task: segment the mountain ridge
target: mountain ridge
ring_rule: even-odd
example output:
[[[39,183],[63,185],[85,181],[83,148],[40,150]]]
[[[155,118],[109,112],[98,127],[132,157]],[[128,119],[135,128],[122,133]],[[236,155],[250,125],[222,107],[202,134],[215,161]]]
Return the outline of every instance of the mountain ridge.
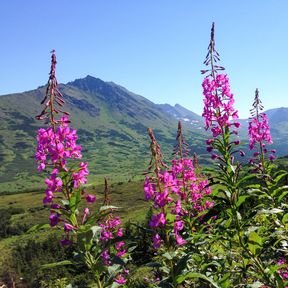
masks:
[[[126,180],[134,174],[141,175],[148,165],[150,157],[149,153],[149,139],[146,128],[151,127],[162,146],[163,151],[170,151],[175,141],[177,126],[177,120],[165,113],[155,104],[142,96],[135,94],[124,88],[114,83],[104,81],[98,78],[89,76],[63,84],[59,84],[59,88],[66,102],[64,109],[71,114],[71,126],[77,128],[80,143],[83,147],[84,160],[89,162],[92,179],[96,175],[106,175],[117,178],[118,174]],[[0,159],[3,164],[0,168],[0,180],[2,184],[0,190],[5,191],[30,189],[39,185],[39,178],[37,174],[33,154],[35,150],[37,128],[45,126],[42,122],[33,119],[44,108],[40,105],[45,93],[45,86],[22,93],[9,94],[0,97]],[[201,133],[193,132],[193,136],[200,142],[205,141]]]
[[[192,145],[192,151],[200,155],[200,160],[204,163],[210,163],[206,152],[205,139],[209,136],[203,128],[203,122],[202,117],[178,104],[173,105],[167,104],[156,104],[142,96],[135,94],[127,89],[113,82],[107,82],[92,76],[88,75],[84,78],[76,79],[65,84],[59,84],[59,90],[63,93],[66,103],[64,109],[71,113],[72,126],[78,129],[79,142],[83,147],[84,160],[89,162],[92,183],[105,175],[115,179],[129,180],[133,175],[141,175],[148,165],[150,157],[149,146],[149,139],[146,128],[151,127],[155,134],[157,140],[161,145],[166,161],[170,159],[177,132],[177,123],[180,119],[183,123],[185,140]],[[16,190],[20,191],[34,188],[39,186],[39,176],[37,176],[36,167],[33,154],[35,150],[37,129],[46,125],[33,119],[44,108],[40,105],[45,93],[45,85],[39,88],[21,93],[6,94],[0,97],[0,160],[2,164],[0,168],[0,179],[1,185],[0,192]],[[271,131],[276,148],[281,151],[280,155],[288,154],[287,147],[287,140],[288,122],[285,117],[288,108],[282,108],[284,121],[272,122],[278,111],[266,112],[272,114]],[[247,140],[247,120],[244,119],[241,135]]]

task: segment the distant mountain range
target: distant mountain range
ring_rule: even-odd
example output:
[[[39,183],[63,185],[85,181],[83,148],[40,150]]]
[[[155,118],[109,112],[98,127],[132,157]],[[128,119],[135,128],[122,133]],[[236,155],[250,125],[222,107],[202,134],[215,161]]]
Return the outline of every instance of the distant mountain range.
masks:
[[[83,147],[83,155],[89,164],[93,182],[96,178],[95,174],[99,176],[107,175],[116,180],[128,180],[133,175],[140,175],[145,169],[150,161],[149,144],[149,138],[147,134],[147,127],[151,127],[162,146],[166,158],[171,157],[171,149],[175,142],[178,119],[183,122],[187,142],[192,145],[192,151],[200,154],[203,161],[210,161],[205,157],[206,151],[204,141],[207,136],[203,126],[202,117],[178,104],[174,106],[167,104],[155,104],[143,97],[135,94],[112,82],[105,82],[100,79],[90,76],[64,84],[58,85],[66,100],[65,109],[71,113],[72,126],[78,129],[79,142]],[[45,92],[45,87],[43,86],[34,90],[21,93],[0,96],[0,192],[9,191],[21,191],[27,189],[36,189],[39,185],[39,176],[37,176],[34,154],[36,143],[35,136],[39,127],[46,126],[33,118],[42,110],[40,104]],[[288,126],[288,108],[280,108],[266,111],[271,123],[271,129],[275,142],[275,146],[279,149],[280,155],[288,154],[287,142]],[[247,138],[243,127],[241,138]],[[242,120],[243,126],[247,126],[247,120]]]

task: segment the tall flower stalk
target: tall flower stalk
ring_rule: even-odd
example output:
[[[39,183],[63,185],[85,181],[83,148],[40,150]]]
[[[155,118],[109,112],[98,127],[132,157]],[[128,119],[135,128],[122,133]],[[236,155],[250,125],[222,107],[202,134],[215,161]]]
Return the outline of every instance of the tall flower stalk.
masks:
[[[206,130],[210,130],[213,137],[206,141],[207,147],[207,151],[211,154],[211,158],[215,160],[218,159],[218,166],[220,170],[218,174],[215,178],[227,187],[225,195],[231,201],[236,202],[238,198],[238,189],[236,185],[241,165],[234,162],[234,154],[239,152],[241,156],[241,150],[232,150],[241,142],[237,139],[230,139],[234,136],[237,135],[240,124],[237,120],[238,118],[238,112],[234,107],[234,95],[231,93],[229,80],[227,74],[222,74],[218,73],[226,69],[222,66],[219,66],[220,57],[215,48],[214,22],[211,29],[210,44],[209,42],[208,51],[204,63],[207,67],[207,69],[200,72],[203,74],[207,74],[202,83],[204,99],[204,107],[202,116],[204,117]]]
[[[183,136],[181,123],[179,121],[176,142],[174,150],[174,158],[172,161],[170,170],[163,162],[160,146],[157,142],[151,129],[149,127],[148,131],[151,141],[150,145],[152,157],[149,167],[150,172],[154,172],[156,176],[147,176],[144,185],[145,198],[152,202],[153,214],[148,225],[155,231],[152,239],[154,249],[158,250],[158,257],[162,258],[169,272],[169,278],[175,286],[177,277],[175,270],[174,263],[182,257],[186,256],[185,247],[193,237],[191,234],[201,222],[206,210],[212,207],[214,203],[205,198],[211,193],[207,179],[198,178],[195,172],[193,164],[193,159],[189,158],[188,148]]]
[[[88,203],[93,203],[97,198],[93,195],[87,194],[83,186],[87,182],[88,168],[88,164],[77,160],[83,158],[81,153],[82,147],[76,143],[78,139],[76,129],[69,128],[69,113],[61,109],[65,102],[62,94],[59,90],[56,75],[56,64],[57,64],[55,51],[53,49],[51,59],[51,67],[45,96],[41,103],[44,104],[44,108],[40,114],[35,118],[39,120],[44,120],[48,127],[38,129],[37,140],[38,144],[35,156],[37,162],[39,171],[43,171],[47,172],[45,196],[43,200],[44,205],[50,207],[50,215],[49,220],[52,227],[62,224],[64,229],[65,235],[61,242],[64,245],[70,244],[74,241],[70,236],[80,227],[82,218],[87,218],[87,208],[85,208],[82,217],[79,209],[81,200],[85,198]]]
[[[257,272],[265,283],[275,285],[274,280],[268,277],[265,271],[265,267],[260,257],[255,251],[255,246],[248,242],[254,237],[260,240],[260,236],[255,232],[249,232],[245,231],[245,224],[240,207],[246,199],[250,197],[242,187],[242,183],[245,179],[240,179],[241,166],[240,163],[235,161],[234,154],[238,153],[242,156],[243,152],[234,148],[241,143],[235,136],[240,125],[238,121],[238,113],[234,106],[234,97],[230,90],[230,86],[228,76],[220,72],[224,70],[224,67],[218,65],[220,58],[218,53],[215,48],[214,27],[214,22],[212,25],[210,41],[208,48],[208,52],[204,63],[208,68],[200,72],[206,75],[202,83],[204,99],[204,108],[202,116],[205,118],[205,129],[211,131],[213,137],[206,141],[207,147],[207,151],[211,153],[211,158],[217,161],[217,170],[212,172],[214,181],[212,183],[218,183],[217,189],[218,191],[217,199],[221,199],[222,203],[217,203],[221,208],[222,213],[218,220],[220,231],[223,224],[226,227],[227,231],[223,239],[223,244],[228,240],[228,247],[241,251],[238,255],[240,262],[251,261],[253,270]],[[259,122],[258,108],[261,107],[257,97],[255,103],[257,118]],[[248,237],[245,237],[245,232]]]
[[[105,178],[105,200],[102,207],[97,212],[91,212],[88,207],[83,206],[83,202],[90,204],[96,201],[96,195],[88,194],[84,186],[87,182],[88,170],[88,163],[82,161],[81,146],[77,144],[77,130],[69,127],[69,113],[61,109],[65,102],[59,89],[56,77],[56,55],[54,49],[51,58],[51,67],[45,97],[41,103],[45,107],[36,119],[45,121],[48,127],[39,129],[37,137],[38,146],[35,156],[38,166],[38,170],[48,174],[45,180],[46,188],[43,204],[51,209],[49,218],[51,227],[63,227],[64,233],[61,241],[62,245],[74,245],[78,255],[75,265],[82,261],[94,276],[95,282],[98,288],[106,287],[115,281],[115,285],[123,285],[126,281],[124,276],[129,272],[122,267],[125,263],[121,260],[123,265],[115,264],[115,257],[124,258],[126,254],[123,241],[114,239],[123,237],[123,228],[120,228],[120,218],[114,216],[111,206],[107,205],[109,201],[108,182]]]
[[[250,163],[257,167],[255,168],[263,173],[267,172],[266,171],[265,164],[265,156],[268,152],[272,153],[269,156],[269,160],[272,161],[275,159],[275,155],[274,155],[276,151],[273,149],[269,151],[266,147],[266,143],[271,145],[272,141],[272,138],[270,133],[270,129],[268,119],[266,114],[261,112],[263,110],[264,106],[263,106],[259,96],[259,91],[257,88],[255,91],[255,96],[254,101],[252,105],[254,107],[250,110],[251,116],[249,123],[248,131],[249,141],[249,149],[253,151],[258,143],[259,152],[255,152],[253,155],[254,158],[251,158]]]
[[[222,66],[216,65],[220,60],[219,54],[215,49],[214,26],[213,22],[211,30],[211,36],[207,54],[204,63],[207,67],[207,69],[200,72],[203,74],[207,74],[204,79],[202,84],[204,99],[204,109],[202,115],[205,120],[205,126],[206,130],[210,130],[214,138],[207,140],[207,150],[212,153],[211,157],[214,159],[219,158],[223,162],[229,166],[233,161],[228,153],[234,146],[239,144],[239,141],[230,141],[230,136],[233,134],[237,134],[237,129],[240,125],[240,123],[236,121],[238,118],[238,111],[233,107],[234,103],[234,96],[230,90],[230,85],[228,76],[219,72],[226,69]],[[223,155],[218,155],[212,152],[215,148]],[[231,132],[231,128],[234,128]]]

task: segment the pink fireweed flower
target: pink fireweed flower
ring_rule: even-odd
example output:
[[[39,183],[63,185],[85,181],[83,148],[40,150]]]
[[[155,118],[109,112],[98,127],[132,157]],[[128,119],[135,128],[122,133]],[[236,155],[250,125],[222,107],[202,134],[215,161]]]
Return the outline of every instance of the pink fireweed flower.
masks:
[[[251,150],[255,149],[255,146],[260,148],[260,152],[254,152],[253,156],[256,159],[252,159],[252,163],[254,166],[258,166],[255,172],[260,169],[262,172],[265,171],[265,155],[269,152],[266,147],[266,143],[271,144],[272,142],[272,138],[270,133],[270,129],[267,116],[265,113],[260,113],[264,108],[260,99],[259,95],[259,91],[260,90],[256,89],[255,96],[251,111],[252,118],[250,120],[248,128],[249,144],[249,149]],[[272,154],[275,152],[269,151],[273,153],[267,158],[272,162],[276,157]]]
[[[124,228],[119,228],[116,233],[116,234],[118,237],[122,237],[124,234]]]
[[[58,192],[61,191],[63,183],[61,178],[57,177],[56,178],[56,174],[51,174],[50,180],[49,178],[46,178],[45,180],[45,184],[46,184],[48,189],[54,192]]]
[[[51,213],[49,217],[50,222],[50,226],[53,227],[57,225],[60,221],[60,215],[56,213]]]
[[[276,156],[272,154],[270,154],[268,158],[272,163],[276,158]]]
[[[56,203],[52,204],[51,204],[50,208],[53,209],[61,209],[62,208],[61,205],[60,205]]]
[[[154,201],[155,201],[154,203],[155,207],[163,207],[169,203],[173,201],[173,198],[169,197],[169,193],[168,189],[165,189],[164,192],[160,193],[160,192],[156,194]]]
[[[91,194],[88,194],[85,198],[87,202],[92,203],[94,203],[96,200],[96,196]]]
[[[52,202],[54,197],[54,195],[52,191],[47,189],[45,192],[46,195],[47,196],[43,198],[43,204],[45,205]]]
[[[36,161],[39,163],[38,170],[42,171],[47,165],[59,163],[65,167],[66,159],[71,158],[78,159],[82,157],[81,152],[82,147],[76,144],[77,139],[76,130],[70,130],[70,128],[66,126],[65,122],[60,121],[59,125],[54,132],[51,126],[45,129],[42,128],[38,130],[37,140],[38,144],[35,156]]]
[[[116,276],[115,281],[116,282],[119,284],[125,284],[126,282],[126,280],[122,274],[120,274]]]
[[[278,272],[280,275],[282,279],[287,280],[288,280],[288,268],[286,264],[287,264],[287,263],[284,258],[280,258],[277,262],[277,263],[279,266],[286,265],[286,267],[279,269]],[[287,287],[288,287],[288,286],[284,286]]]
[[[172,160],[171,170],[165,170],[169,167],[157,166],[154,171],[157,177],[146,177],[144,185],[144,192],[146,196],[146,200],[153,200],[153,214],[148,225],[153,229],[155,233],[152,239],[155,250],[160,247],[162,242],[168,245],[169,241],[169,234],[174,234],[177,245],[185,245],[186,241],[179,233],[186,235],[184,230],[189,229],[188,221],[191,224],[191,218],[196,216],[205,209],[205,196],[211,193],[211,189],[206,187],[208,183],[207,179],[203,179],[197,177],[199,165],[194,169],[193,159],[187,158],[188,154],[188,149],[182,134],[181,124],[178,124],[177,143],[174,147],[173,155],[178,158]],[[211,139],[207,142],[210,146],[215,140]],[[156,155],[155,150],[152,150],[152,157]],[[152,190],[150,184],[152,183],[155,185]],[[154,163],[158,163],[156,158]],[[161,235],[163,239],[159,236]]]
[[[107,248],[106,251],[105,249],[101,255],[102,260],[104,264],[104,265],[109,266],[111,265],[110,256],[110,254]]]
[[[117,242],[115,245],[115,249],[117,250],[120,250],[125,244],[123,241],[119,241],[121,242]]]
[[[149,200],[149,199],[153,198],[154,195],[156,191],[156,187],[155,183],[150,183],[149,179],[150,178],[146,176],[144,184],[144,188],[145,200]]]
[[[205,120],[205,128],[206,130],[210,129],[213,137],[217,138],[222,135],[223,139],[229,140],[230,132],[230,127],[234,125],[235,129],[240,127],[240,123],[237,122],[238,116],[238,111],[234,107],[234,95],[231,93],[229,79],[226,74],[218,74],[218,71],[226,70],[222,66],[216,65],[212,62],[216,62],[220,60],[219,55],[215,49],[214,34],[214,22],[211,31],[211,39],[208,48],[208,53],[204,62],[205,65],[211,65],[211,69],[204,70],[202,74],[211,73],[205,77],[202,84],[204,99],[204,107],[202,115]],[[214,142],[212,138],[206,141],[207,146],[207,150],[211,155],[212,160],[219,159],[219,157],[212,151],[218,148],[217,143]],[[225,145],[229,144],[238,145],[237,142],[232,142]],[[228,138],[223,135],[229,135]]]
[[[160,237],[158,233],[154,235],[152,239],[153,243],[153,248],[156,249],[160,248],[160,247],[162,243],[161,237]]]
[[[258,143],[266,142],[270,144],[272,143],[272,138],[270,134],[270,129],[268,121],[267,115],[263,113],[259,115],[258,114],[258,118],[256,117],[252,119],[249,123],[248,131],[249,139],[249,148],[250,150],[254,149],[255,144]]]
[[[174,207],[172,207],[171,212],[173,214],[175,214],[180,215],[182,210],[181,202],[182,201],[178,199],[176,202]]]
[[[175,233],[175,237],[177,245],[181,246],[187,244],[187,241],[182,238],[178,233]]]
[[[113,229],[121,224],[121,221],[119,216],[115,217],[114,216],[107,221],[107,226],[111,229]]]
[[[174,231],[176,234],[179,230],[180,231],[184,229],[184,222],[181,220],[177,221],[175,221],[174,224]]]
[[[219,157],[216,153],[212,153],[211,155],[211,159],[214,159],[212,160],[219,158]]]
[[[160,213],[156,215],[153,215],[151,221],[149,223],[150,227],[157,228],[155,227],[163,226],[167,223],[166,222],[165,216],[163,212]]]
[[[73,244],[74,243],[70,240],[66,238],[64,238],[60,240],[60,244],[63,246],[69,246]]]
[[[117,251],[116,255],[119,257],[123,257],[126,253],[126,250],[120,250],[122,251]]]
[[[125,242],[121,241],[120,241],[115,244],[115,248],[117,252],[116,254],[118,257],[122,257],[126,254],[126,250],[124,249],[125,245]]]
[[[113,213],[110,213],[99,226],[101,227],[100,236],[100,243],[102,243],[104,248],[105,248],[101,255],[102,260],[104,265],[107,266],[111,266],[112,264],[112,258],[114,253],[115,253],[117,257],[121,257],[121,258],[125,257],[126,253],[125,246],[125,242],[123,241],[119,241],[117,242],[113,245],[107,245],[107,242],[116,238],[116,237],[120,237],[123,236],[123,228],[118,228],[121,223],[121,222],[119,217],[114,217]],[[119,276],[119,282],[115,280],[118,284],[122,284],[120,282],[121,282],[125,283],[125,279],[123,276],[123,280],[119,275],[122,275],[123,274],[118,274],[117,278]],[[127,274],[129,270],[125,270],[123,267],[122,273]],[[112,248],[113,250],[110,249]]]
[[[73,225],[72,225],[68,223],[64,223],[64,230],[65,232],[69,232],[76,229],[75,228]]]
[[[116,217],[114,218],[113,214],[110,214],[104,223],[100,223],[101,231],[100,236],[100,240],[104,242],[113,239],[115,234],[119,233],[119,234],[123,233],[123,230],[119,230],[123,228],[118,228],[121,223],[120,218],[121,217]]]
[[[204,210],[212,207],[214,203],[208,201],[202,198],[211,193],[211,189],[208,185],[207,179],[200,179],[196,176],[192,159],[181,158],[179,159],[173,159],[172,164],[171,171],[167,172],[167,171],[159,173],[159,179],[160,185],[159,192],[156,190],[153,194],[152,200],[154,201],[154,209],[158,210],[158,214],[154,214],[149,222],[149,226],[155,230],[155,234],[153,238],[153,246],[155,249],[159,248],[162,242],[160,237],[157,231],[162,228],[167,229],[172,229],[167,226],[166,213],[170,213],[176,216],[175,218],[173,230],[177,244],[178,245],[185,245],[186,241],[180,236],[179,232],[185,229],[185,218],[194,217]]]
[[[202,84],[203,89],[204,101],[204,109],[202,115],[205,119],[205,128],[208,129],[212,126],[213,137],[216,137],[222,133],[223,127],[228,127],[232,125],[239,126],[239,122],[231,123],[231,117],[234,121],[238,119],[237,109],[236,111],[233,107],[234,101],[233,95],[230,91],[230,86],[228,76],[225,74],[219,74],[215,76],[215,79],[209,77],[205,77]]]
[[[74,188],[79,188],[79,186],[85,184],[87,182],[87,178],[86,177],[89,173],[88,168],[87,170],[88,163],[81,162],[79,165],[79,169],[78,172],[73,173],[72,175],[74,183]]]
[[[89,208],[85,207],[87,208],[84,208],[84,212],[81,223],[82,223],[82,225],[85,223],[86,219],[89,214],[90,213]]]

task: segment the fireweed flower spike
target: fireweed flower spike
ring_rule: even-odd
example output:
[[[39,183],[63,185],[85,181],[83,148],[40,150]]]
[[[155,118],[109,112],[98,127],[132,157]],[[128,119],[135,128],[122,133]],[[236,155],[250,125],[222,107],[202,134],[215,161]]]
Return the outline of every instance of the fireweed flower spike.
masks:
[[[70,121],[68,117],[69,113],[61,109],[65,102],[61,93],[58,88],[58,83],[56,77],[56,55],[54,49],[51,58],[51,67],[45,96],[41,103],[44,104],[44,108],[40,114],[35,118],[39,120],[44,120],[48,126],[46,129],[42,128],[38,129],[37,141],[38,143],[35,158],[38,163],[38,170],[47,172],[48,176],[45,180],[46,188],[43,203],[46,206],[50,206],[50,216],[49,218],[51,227],[56,226],[60,223],[64,223],[65,238],[61,240],[62,245],[67,245],[72,242],[68,235],[79,228],[77,217],[78,213],[78,207],[81,200],[81,194],[85,198],[88,203],[92,203],[96,200],[95,196],[90,194],[85,197],[85,191],[80,187],[87,182],[88,168],[88,164],[84,162],[73,164],[72,161],[83,158],[81,153],[82,147],[76,143],[78,138],[76,130],[69,127]],[[88,210],[86,209],[82,218],[82,225],[88,216]],[[69,160],[69,166],[67,160]]]
[[[272,161],[276,158],[274,155],[276,151],[273,149],[269,151],[266,147],[266,143],[271,144],[272,142],[272,138],[270,133],[270,129],[267,117],[265,113],[261,113],[264,107],[263,106],[259,96],[259,90],[256,88],[254,101],[252,105],[254,107],[250,110],[251,116],[249,123],[248,129],[249,143],[249,149],[251,150],[255,149],[257,144],[259,144],[259,151],[261,152],[256,152],[253,154],[254,158],[250,159],[250,162],[257,166],[256,168],[264,171],[265,155],[269,152],[271,153],[268,157],[269,160]]]
[[[121,240],[117,242],[113,245],[107,245],[108,242],[118,237],[122,237],[124,235],[123,228],[119,227],[121,223],[120,217],[114,215],[112,207],[109,214],[100,221],[99,226],[101,227],[100,236],[100,241],[103,247],[103,251],[101,255],[102,261],[105,266],[111,266],[112,264],[113,253],[118,257],[124,259],[126,256],[125,242]],[[108,177],[104,177],[105,183],[103,207],[107,206],[111,204],[111,200],[109,194]],[[125,284],[126,280],[124,275],[126,275],[130,272],[124,268],[122,270],[115,278],[115,282],[119,284]]]
[[[150,144],[151,158],[149,165],[147,174],[153,172],[155,173],[155,177],[149,176],[151,177],[146,176],[146,179],[144,185],[144,191],[146,200],[155,199],[155,208],[160,208],[160,213],[156,215],[153,215],[149,225],[155,229],[158,227],[162,227],[162,231],[165,235],[165,242],[168,243],[169,239],[168,231],[164,229],[166,222],[166,217],[167,211],[166,204],[172,199],[168,195],[168,190],[163,191],[162,182],[164,175],[162,175],[161,170],[168,169],[167,165],[163,162],[163,157],[160,146],[157,142],[153,132],[151,128],[148,128],[148,134],[150,138],[151,142]],[[167,172],[166,176],[169,174]]]
[[[207,74],[202,83],[204,99],[204,109],[202,115],[205,120],[205,127],[207,131],[209,128],[212,133],[213,138],[207,141],[207,151],[211,153],[212,159],[222,159],[227,162],[229,155],[225,155],[227,159],[223,159],[213,152],[213,149],[218,148],[222,145],[228,147],[238,145],[238,142],[230,142],[229,139],[231,134],[235,134],[235,132],[230,132],[230,127],[239,128],[240,123],[236,121],[238,118],[238,111],[234,109],[234,97],[230,90],[230,85],[228,76],[225,74],[219,74],[226,68],[217,64],[220,60],[219,54],[215,49],[214,26],[214,22],[212,25],[210,41],[208,48],[208,52],[205,59],[204,64],[210,68],[201,71],[202,74]],[[219,136],[223,140],[219,141]]]
[[[160,147],[155,138],[151,129],[148,130],[150,135],[152,151],[152,157],[154,157],[151,162],[155,164],[153,167],[149,166],[150,170],[154,167],[155,178],[146,176],[144,187],[145,199],[153,201],[154,213],[148,225],[156,231],[152,239],[154,248],[157,249],[164,245],[169,249],[171,242],[168,236],[174,234],[174,240],[177,246],[181,246],[187,243],[183,236],[187,237],[186,229],[190,230],[189,224],[194,217],[196,220],[198,213],[213,206],[213,202],[204,201],[206,195],[210,194],[211,190],[207,186],[208,182],[203,177],[198,179],[194,170],[193,160],[188,157],[188,149],[183,136],[181,122],[179,122],[175,148],[173,153],[175,157],[172,161],[172,165],[171,170],[167,170],[166,165],[163,167],[162,155]],[[169,215],[169,221],[166,219]]]
[[[176,140],[177,142],[175,146],[174,145],[173,155],[175,156],[179,156],[180,158],[187,157],[189,156],[189,152],[188,145],[185,141],[183,136],[182,129],[182,124],[180,120],[178,123],[178,127]]]
[[[51,58],[51,67],[49,75],[48,84],[47,82],[46,94],[44,98],[41,103],[41,105],[45,103],[44,109],[42,111],[39,115],[35,117],[38,120],[46,120],[44,121],[48,124],[49,122],[52,126],[54,131],[55,131],[55,125],[59,122],[55,118],[55,114],[63,114],[68,116],[70,114],[67,112],[62,110],[61,108],[65,102],[62,94],[59,90],[58,87],[58,83],[56,77],[56,63],[57,65],[55,50],[52,50],[51,53],[52,53]]]

